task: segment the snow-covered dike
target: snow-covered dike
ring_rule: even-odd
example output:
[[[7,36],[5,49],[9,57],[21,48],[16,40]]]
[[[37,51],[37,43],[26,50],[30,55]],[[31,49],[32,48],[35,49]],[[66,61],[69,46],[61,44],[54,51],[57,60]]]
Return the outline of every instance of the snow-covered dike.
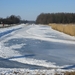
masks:
[[[9,69],[1,68],[0,71],[0,75],[55,75],[56,73],[61,75],[65,75],[64,74],[65,71],[63,70],[59,71],[61,70],[53,70],[55,69],[47,70],[36,70],[24,69],[20,69],[22,68],[18,69],[14,68],[15,69],[11,69],[7,68]]]
[[[34,24],[30,25],[23,24],[19,25],[7,28],[0,28],[0,73],[7,75],[9,74],[9,73],[13,75],[14,72],[14,75],[15,75],[16,71],[18,73],[32,73],[32,75],[36,73],[39,74],[37,73],[42,73],[43,75],[43,71],[45,73],[52,74],[50,73],[55,73],[56,69],[58,70],[59,68],[59,72],[63,70],[63,71],[67,69],[68,70],[74,70],[75,68],[75,37],[70,36],[60,32],[53,30],[50,26],[42,25],[36,25]]]
[[[23,68],[25,69],[19,68],[12,68],[14,69],[6,68],[8,69],[4,68],[0,68],[0,75],[54,75],[56,74],[60,75],[64,75],[64,73],[68,71],[69,72],[74,72],[74,70],[65,70],[57,69],[59,70],[55,69],[51,69],[49,70],[45,69],[41,69],[37,70],[38,69],[33,70],[27,69]]]

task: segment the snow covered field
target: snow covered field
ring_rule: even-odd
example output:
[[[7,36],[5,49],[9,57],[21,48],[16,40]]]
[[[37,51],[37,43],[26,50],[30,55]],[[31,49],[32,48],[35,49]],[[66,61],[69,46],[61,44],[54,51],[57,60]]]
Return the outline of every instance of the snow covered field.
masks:
[[[6,75],[10,73],[12,73],[12,75],[14,71],[18,72],[17,71],[24,74],[25,71],[25,73],[29,72],[33,74],[34,72],[34,74],[39,72],[40,73],[42,72],[43,75],[43,72],[47,74],[50,73],[48,74],[53,73],[55,73],[55,69],[57,69],[57,71],[72,70],[74,70],[75,68],[75,37],[72,37],[63,33],[56,31],[52,29],[48,26],[42,25],[33,25],[35,24],[29,25],[22,24],[20,25],[7,28],[0,28],[0,73],[6,74]],[[40,72],[39,71],[40,69]]]

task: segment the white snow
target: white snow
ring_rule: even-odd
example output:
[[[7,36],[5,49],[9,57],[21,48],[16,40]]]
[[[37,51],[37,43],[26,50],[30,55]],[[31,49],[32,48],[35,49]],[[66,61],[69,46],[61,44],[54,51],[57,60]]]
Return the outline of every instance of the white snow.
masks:
[[[56,75],[54,74],[64,75],[64,72],[68,72],[66,71],[71,72],[75,72],[72,70],[67,70],[55,69],[45,70],[47,69],[41,70],[35,70],[37,69],[33,70],[27,69],[23,68],[25,69],[19,68],[15,69],[17,68],[10,69],[10,68],[5,69],[7,68],[0,68],[0,75]]]
[[[57,66],[53,65],[55,63],[50,63],[49,61],[49,63],[45,61],[47,60],[39,60],[27,58],[22,58],[14,59],[16,58],[12,59],[9,59],[15,61],[16,61],[27,64],[35,65],[47,67],[57,68],[55,67],[59,68]]]
[[[16,48],[20,48],[25,44],[15,45],[14,45],[10,47],[5,47],[2,43],[1,43],[0,47],[1,45],[0,52],[0,57],[5,58],[17,56],[21,55],[16,51],[12,50],[14,48],[15,49]]]
[[[15,69],[11,69],[7,68],[9,69],[1,68],[0,70],[0,74],[3,75],[39,75],[37,74],[41,75],[45,74],[43,75],[55,75],[53,74],[58,73],[62,74],[63,70],[59,72],[59,70],[57,71],[53,69],[51,70],[34,70],[24,69],[20,69],[22,68],[18,69],[14,68]]]
[[[0,30],[0,34],[7,31],[14,29],[21,28],[21,29],[14,31],[1,37],[0,38],[0,57],[4,58],[8,58],[12,57],[21,56],[21,55],[18,51],[12,50],[14,49],[18,49],[26,45],[25,43],[13,45],[14,46],[6,47],[4,44],[4,42],[8,42],[7,41],[12,39],[15,38],[26,38],[35,39],[51,42],[53,42],[70,44],[73,45],[71,44],[75,45],[75,37],[70,36],[60,32],[56,31],[52,29],[48,26],[38,25],[30,25],[28,26],[24,24],[22,24],[20,25],[7,28],[1,28]],[[42,73],[50,74],[54,75],[55,71],[55,69],[47,70],[37,70],[23,69],[20,68],[20,69],[15,68],[17,69],[13,69],[7,68],[9,69],[4,68],[0,68],[0,74],[8,75],[9,74],[13,75],[13,74],[15,75],[14,71],[15,72],[23,74],[25,73],[25,74],[29,72],[30,73],[32,73],[29,75],[33,74],[40,73],[44,74]],[[39,60],[32,58],[34,59],[30,58],[25,58],[26,57],[22,58],[12,58],[8,60],[10,60],[19,62],[27,64],[42,66],[46,67],[59,68],[61,67],[58,66],[56,66],[54,62],[48,62],[45,60]],[[56,38],[56,35],[59,35],[57,36],[62,37],[62,39]],[[61,68],[59,72],[62,72]],[[48,33],[49,33],[49,35],[45,34]],[[64,66],[60,66],[62,67]]]
[[[53,38],[48,38],[48,37],[57,37],[55,35],[50,35],[48,36],[48,35],[44,35],[49,32],[54,34],[56,34],[56,32],[57,32],[58,36],[61,36],[66,38],[74,39],[75,40],[75,37],[72,37],[68,35],[56,31],[50,28],[47,28],[48,29],[42,30],[42,33],[40,29],[40,26],[33,26],[33,27],[31,27],[29,30],[26,31],[28,34],[32,35],[30,37],[29,36],[27,38],[39,39],[39,40],[44,40],[44,41],[59,42],[59,43],[75,44],[75,42],[72,41],[69,41],[69,40],[67,41],[67,40],[63,40],[63,39],[61,40],[61,39],[53,39]],[[42,28],[42,29],[44,29]]]

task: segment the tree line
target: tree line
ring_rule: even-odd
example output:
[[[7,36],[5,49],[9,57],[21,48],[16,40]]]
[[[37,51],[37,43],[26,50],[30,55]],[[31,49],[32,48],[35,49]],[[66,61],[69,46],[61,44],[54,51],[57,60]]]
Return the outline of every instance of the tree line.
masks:
[[[39,15],[38,16],[36,20],[36,23],[39,24],[43,24],[56,23],[75,23],[75,13],[42,13]]]
[[[0,25],[1,23],[6,24],[15,24],[20,23],[20,18],[21,20],[20,16],[10,15],[12,16],[10,16],[6,18],[0,18]]]

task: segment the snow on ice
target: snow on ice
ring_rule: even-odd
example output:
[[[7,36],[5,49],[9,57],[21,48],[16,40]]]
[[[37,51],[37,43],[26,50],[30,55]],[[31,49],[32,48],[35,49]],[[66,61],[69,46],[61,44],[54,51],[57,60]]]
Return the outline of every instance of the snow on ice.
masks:
[[[24,42],[20,43],[17,39],[15,43],[13,42],[10,43],[13,44],[8,46],[9,43],[7,43],[8,41],[14,39],[14,42],[16,38],[20,39],[21,38],[25,39],[30,39],[41,40],[35,44],[42,42],[40,41],[45,41],[50,42],[63,44],[70,45],[75,45],[75,37],[70,36],[60,32],[56,31],[52,29],[48,26],[40,25],[31,25],[21,24],[19,25],[7,28],[1,28],[0,31],[0,57],[6,59],[10,60],[11,61],[16,61],[22,63],[31,65],[42,66],[48,68],[53,68],[55,69],[45,70],[39,70],[41,69],[37,70],[33,70],[22,68],[24,69],[20,68],[12,68],[14,69],[8,68],[0,68],[0,74],[8,75],[9,74],[16,75],[16,73],[21,74],[19,73],[23,74],[30,73],[30,75],[41,73],[39,74],[43,73],[41,74],[45,73],[43,74],[50,74],[54,75],[55,72],[56,74],[56,68],[57,70],[57,71],[61,72],[65,70],[60,69],[63,68],[65,66],[67,67],[68,65],[59,66],[55,64],[57,63],[54,62],[47,62],[49,61],[42,59],[30,58],[26,57],[28,58],[25,57],[21,58],[22,57],[18,58],[15,58],[23,55],[22,54],[22,53],[17,50],[23,48],[21,47],[26,47],[27,45],[28,44]],[[72,61],[75,62],[74,58],[73,57]],[[64,57],[66,58],[65,55]],[[24,40],[26,41],[28,40]],[[57,54],[56,56],[58,56]],[[37,53],[36,54],[37,56]]]

